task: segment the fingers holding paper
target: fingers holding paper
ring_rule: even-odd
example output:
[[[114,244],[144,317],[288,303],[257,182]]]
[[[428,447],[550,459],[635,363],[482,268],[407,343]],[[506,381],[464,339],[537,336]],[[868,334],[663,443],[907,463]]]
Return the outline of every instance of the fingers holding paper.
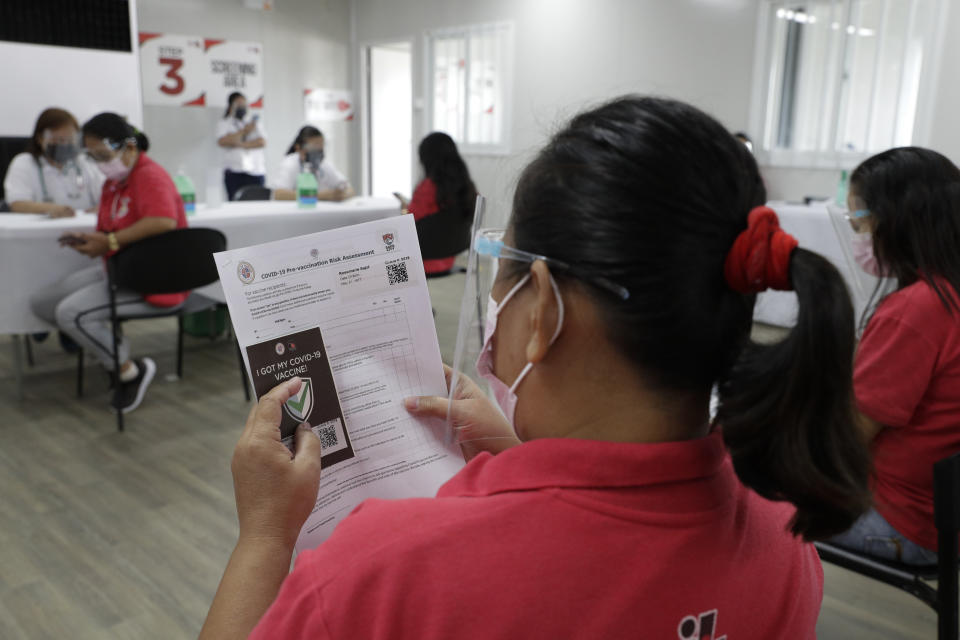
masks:
[[[461,446],[464,458],[468,461],[481,452],[485,451],[495,454],[521,443],[511,425],[475,382],[461,373],[457,378],[457,385],[452,402],[446,397],[436,396],[417,396],[406,398],[404,402],[406,409],[413,415],[438,418],[445,420],[449,419],[457,441]],[[448,388],[452,383],[454,370],[445,364],[444,369]]]
[[[319,439],[305,423],[296,431],[293,455],[281,441],[279,428],[283,404],[299,391],[302,383],[299,378],[292,378],[264,395],[250,413],[245,428],[235,449],[231,466],[233,476],[241,539],[269,539],[279,541],[292,548],[303,524],[312,511],[317,497],[321,470],[321,445]]]

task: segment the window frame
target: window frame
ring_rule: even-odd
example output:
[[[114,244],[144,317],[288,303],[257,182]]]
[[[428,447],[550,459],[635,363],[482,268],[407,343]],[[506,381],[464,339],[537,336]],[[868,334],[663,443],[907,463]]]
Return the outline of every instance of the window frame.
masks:
[[[776,113],[779,109],[779,100],[768,110],[768,98],[777,63],[773,50],[775,38],[769,27],[781,0],[760,0],[757,13],[755,51],[750,103],[749,130],[755,141],[754,152],[759,164],[772,167],[818,169],[851,169],[865,159],[880,151],[804,150],[786,149],[767,146],[767,141],[776,137]],[[945,0],[931,0],[933,25],[924,44],[924,59],[921,67],[917,97],[917,105],[910,145],[927,146],[931,143],[931,130],[937,90],[936,82],[940,75],[942,54],[946,35]],[[830,121],[824,124],[831,129],[830,139],[835,144],[841,116],[841,107],[846,94],[842,90],[842,68],[835,74],[834,97],[830,109]],[[840,64],[844,65],[849,35],[842,29]],[[849,20],[854,0],[838,0],[844,16]],[[873,72],[875,76],[879,73],[876,60]]]
[[[461,154],[475,155],[505,156],[512,152],[512,129],[514,46],[515,27],[513,21],[497,21],[428,30],[423,36],[424,64],[424,131],[434,131],[434,41],[441,38],[462,37],[467,38],[467,56],[464,77],[465,86],[464,125],[464,136],[469,122],[469,91],[470,73],[469,36],[491,31],[503,31],[502,81],[503,103],[501,119],[501,141],[495,144],[483,143],[471,143],[464,140],[456,140]]]

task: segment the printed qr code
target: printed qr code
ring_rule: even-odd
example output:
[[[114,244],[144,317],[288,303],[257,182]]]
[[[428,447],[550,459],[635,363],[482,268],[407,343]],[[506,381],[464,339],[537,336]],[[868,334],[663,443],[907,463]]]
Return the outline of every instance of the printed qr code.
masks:
[[[400,262],[386,265],[389,285],[392,285],[400,283],[405,283],[409,281],[406,262]]]
[[[321,448],[329,448],[339,446],[338,434],[336,424],[332,424],[328,426],[320,426],[316,431],[321,443]]]

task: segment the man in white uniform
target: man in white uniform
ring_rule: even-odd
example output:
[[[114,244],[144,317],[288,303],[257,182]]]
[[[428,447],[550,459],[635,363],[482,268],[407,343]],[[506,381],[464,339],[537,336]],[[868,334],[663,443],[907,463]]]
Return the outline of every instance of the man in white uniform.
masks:
[[[27,151],[14,157],[9,166],[4,181],[4,198],[12,212],[43,214],[53,217],[73,216],[75,211],[91,210],[97,208],[105,176],[79,151],[79,128],[73,116],[63,109],[51,108],[44,111],[38,119]]]
[[[236,194],[243,186],[252,185],[263,186],[265,182],[266,164],[264,148],[266,141],[258,122],[258,115],[249,115],[246,98],[240,92],[234,92],[229,96],[227,109],[222,120],[218,123],[217,130],[218,145],[223,148],[224,182],[229,200],[233,200]]]
[[[272,182],[274,200],[296,199],[296,188],[298,175],[305,170],[312,171],[317,181],[317,199],[322,200],[340,201],[353,196],[354,192],[348,180],[325,156],[323,132],[310,125],[302,127],[281,163],[278,177]]]

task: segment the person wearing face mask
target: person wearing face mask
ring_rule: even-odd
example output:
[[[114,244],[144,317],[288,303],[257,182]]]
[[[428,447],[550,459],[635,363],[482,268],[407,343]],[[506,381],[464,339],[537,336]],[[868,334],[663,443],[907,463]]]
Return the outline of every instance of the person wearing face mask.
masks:
[[[232,92],[228,98],[228,104],[222,120],[217,125],[217,143],[223,149],[224,183],[229,201],[233,200],[237,191],[245,185],[265,185],[266,164],[264,148],[266,143],[265,135],[259,125],[259,117],[250,114],[245,96],[239,92]]]
[[[947,157],[928,149],[909,147],[889,150],[865,160],[851,175],[848,203],[855,232],[854,255],[859,266],[871,275],[895,279],[896,289],[873,307],[856,352],[854,386],[863,440],[871,446],[875,471],[873,509],[834,542],[857,551],[911,564],[936,564],[937,536],[933,512],[933,464],[960,451],[960,170]]]
[[[11,212],[45,214],[51,217],[72,217],[75,211],[94,209],[98,204],[104,177],[89,160],[79,153],[79,126],[73,115],[64,109],[50,108],[43,111],[38,118],[27,151],[14,157],[9,166],[4,181],[4,193]]]
[[[318,182],[318,200],[341,201],[354,196],[354,190],[347,179],[330,161],[325,154],[325,143],[323,133],[314,126],[307,125],[301,128],[281,163],[279,175],[273,184],[273,198],[279,200],[296,200],[296,185],[299,174],[306,168],[313,172]]]
[[[96,232],[68,234],[61,239],[61,244],[94,259],[96,264],[71,274],[61,281],[37,293],[31,300],[32,309],[37,316],[55,324],[89,353],[93,354],[108,371],[113,371],[113,337],[111,325],[105,259],[125,247],[151,236],[187,226],[183,203],[171,178],[162,167],[147,156],[148,138],[115,113],[100,113],[83,125],[82,134],[86,152],[96,163],[107,179],[102,187]],[[156,372],[156,364],[149,358],[131,359],[128,341],[122,338],[118,346],[121,368],[117,375],[122,392],[114,409],[126,413],[138,407]],[[142,296],[134,292],[121,290],[117,294],[117,308],[128,315],[151,311],[156,307],[176,307],[183,303],[189,293]]]
[[[803,249],[777,225],[753,156],[714,119],[690,105],[663,99],[627,95],[572,118],[525,168],[517,184],[507,230],[477,241],[473,249],[499,259],[478,370],[494,384],[498,409],[473,382],[460,376],[452,397],[410,397],[405,404],[414,415],[451,420],[471,461],[431,498],[366,501],[345,518],[319,548],[302,552],[288,577],[292,547],[318,496],[321,447],[311,429],[300,429],[293,455],[279,441],[280,406],[300,389],[300,379],[289,380],[266,395],[252,413],[231,462],[241,530],[200,638],[506,638],[813,638],[822,595],[822,570],[812,541],[847,529],[869,507],[869,457],[856,432],[852,403],[853,309],[841,275],[825,258]],[[755,294],[770,288],[795,290],[799,300],[798,323],[781,343],[762,345],[750,341]],[[718,385],[720,402],[715,419],[709,409],[712,386]]]

